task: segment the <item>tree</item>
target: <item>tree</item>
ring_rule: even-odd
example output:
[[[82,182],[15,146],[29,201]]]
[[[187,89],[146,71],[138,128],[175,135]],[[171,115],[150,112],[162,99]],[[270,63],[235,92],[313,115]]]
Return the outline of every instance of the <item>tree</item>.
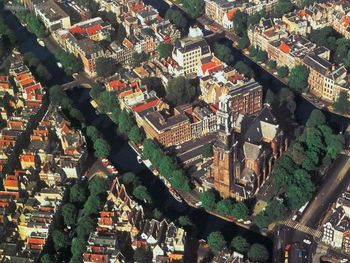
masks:
[[[192,226],[193,224],[191,220],[188,216],[180,216],[178,219],[179,224],[184,227],[188,226]]]
[[[33,13],[29,12],[28,12],[25,19],[26,19],[27,27],[29,30],[30,31],[34,33],[37,37],[41,38],[45,36],[46,32],[45,26],[43,24]]]
[[[132,128],[135,124],[134,120],[133,119],[129,113],[127,111],[123,110],[120,114],[118,119],[119,129],[122,133],[126,134],[129,133]]]
[[[180,76],[172,79],[168,82],[168,84],[166,88],[166,98],[172,105],[176,106],[178,105],[192,102],[193,98],[195,97],[196,91],[195,87],[191,85],[190,81],[184,77]]]
[[[241,236],[235,236],[237,237],[233,238],[230,244],[231,247],[236,251],[240,253],[246,253],[249,249],[249,244],[246,239]]]
[[[299,142],[296,142],[292,145],[291,150],[291,155],[293,160],[297,165],[301,165],[303,163],[306,153],[306,151],[303,145]]]
[[[122,175],[122,180],[123,184],[127,185],[132,184],[134,184],[137,180],[137,178],[135,174],[131,172],[127,172]]]
[[[262,11],[249,15],[247,21],[248,25],[255,25],[259,23],[262,17],[266,17],[266,13],[265,11]]]
[[[234,60],[234,58],[232,52],[230,48],[224,45],[217,42],[215,42],[214,47],[214,52],[217,57],[221,60],[228,64],[231,64]]]
[[[233,208],[233,204],[231,200],[227,199],[222,199],[224,200],[220,200],[216,205],[216,208],[221,215],[227,216],[231,214]]]
[[[233,27],[234,31],[237,35],[242,36],[247,33],[247,18],[248,18],[247,14],[239,10],[237,10],[234,15],[233,18]]]
[[[267,65],[270,69],[275,69],[277,65],[276,61],[272,60],[268,60]]]
[[[277,73],[280,78],[284,78],[288,76],[289,72],[289,71],[288,67],[284,66],[280,67],[279,67],[277,71]]]
[[[73,255],[82,255],[86,249],[86,241],[84,239],[80,238],[73,238],[71,247],[71,251]]]
[[[136,125],[134,125],[130,131],[128,135],[130,140],[134,143],[136,144],[140,144],[144,140],[145,136],[141,129]]]
[[[104,89],[100,84],[96,83],[97,84],[93,85],[89,92],[89,94],[92,98],[96,100],[97,99],[98,99],[100,94]]]
[[[69,201],[72,203],[76,203],[81,204],[85,202],[87,198],[86,191],[86,189],[81,185],[76,183],[71,187],[69,195]]]
[[[133,190],[133,194],[135,197],[136,198],[140,200],[148,203],[152,203],[152,198],[149,193],[146,187],[141,185],[139,186],[138,186]]]
[[[148,138],[144,140],[143,144],[143,148],[142,153],[144,158],[146,159],[150,159],[152,155],[153,152],[157,149],[159,149],[159,147],[155,142],[154,140]]]
[[[189,183],[189,181],[185,174],[184,174],[182,170],[176,170],[171,173],[171,177],[170,180],[173,187],[178,190],[186,191],[186,192],[190,190]]]
[[[333,106],[335,110],[343,114],[346,113],[348,113],[350,109],[350,100],[349,102],[347,92],[343,91],[342,90],[339,94],[339,96],[334,103]]]
[[[139,67],[141,64],[142,63],[148,60],[149,58],[149,57],[146,53],[142,52],[141,53],[135,52],[132,55],[132,67]]]
[[[170,175],[173,171],[177,169],[176,165],[171,157],[170,157],[166,155],[161,159],[159,166],[160,173],[165,176],[168,175]]]
[[[214,231],[216,232],[211,232],[208,237],[207,240],[209,248],[215,252],[217,252],[221,250],[225,247],[226,243],[226,242],[223,236],[219,231]]]
[[[101,110],[103,112],[108,113],[112,112],[116,107],[117,109],[119,105],[117,100],[113,93],[110,92],[105,90],[106,91],[103,91],[98,94],[99,110]]]
[[[265,228],[270,224],[270,220],[269,219],[264,211],[261,212],[256,215],[254,223],[260,228]]]
[[[70,203],[66,203],[62,208],[62,214],[64,221],[64,222],[67,226],[71,226],[75,224],[77,219],[77,208],[73,205],[75,204]]]
[[[96,175],[89,181],[89,185],[88,187],[90,191],[91,195],[98,195],[107,191],[108,187],[108,184],[107,179],[104,178],[104,177],[97,175]]]
[[[335,54],[335,58],[338,63],[342,63],[346,57],[348,52],[350,48],[350,41],[347,39],[343,37],[336,40],[336,47]]]
[[[148,249],[141,247],[138,248],[137,247],[134,253],[133,258],[133,259],[135,263],[148,263],[152,261],[152,252]]]
[[[59,50],[59,51],[55,53],[55,57],[62,65],[66,74],[71,75],[78,72],[82,69],[82,62],[72,54],[63,50]]]
[[[260,244],[253,244],[250,248],[248,252],[248,258],[253,261],[262,262],[266,262],[269,258],[269,253],[265,246],[264,246]]]
[[[326,119],[324,115],[321,110],[315,109],[311,112],[311,113],[306,123],[306,126],[309,127],[316,127],[314,126],[322,125],[326,123]]]
[[[240,73],[247,77],[249,77],[251,75],[251,71],[252,71],[250,67],[242,61],[238,61],[234,66],[235,69]]]
[[[309,72],[307,68],[303,65],[298,65],[293,68],[292,69],[289,75],[289,80],[288,84],[289,86],[293,91],[300,92],[300,93],[306,91],[308,84],[308,78]]]
[[[204,192],[200,194],[200,201],[202,202],[202,206],[206,209],[212,210],[215,209],[216,205],[216,197],[214,192],[209,190],[209,191]]]
[[[202,147],[202,156],[205,158],[209,158],[213,156],[213,148],[211,144],[208,143],[206,144]]]
[[[268,89],[266,93],[265,100],[265,102],[271,105],[272,104],[273,104],[276,98],[276,96],[274,92],[270,89]]]
[[[59,230],[54,230],[52,233],[52,238],[55,250],[58,251],[62,249],[67,248],[68,244],[68,239],[66,235],[62,232]]]
[[[92,140],[90,141],[95,141],[101,136],[99,132],[95,126],[93,126],[89,125],[88,127],[87,125],[86,132],[87,136]]]
[[[185,0],[181,3],[183,3],[183,7],[186,13],[193,19],[198,17],[203,14],[205,6],[205,5],[204,1],[200,0]]]
[[[182,11],[176,10],[170,8],[169,10],[168,8],[165,14],[165,19],[169,20],[170,22],[179,28],[183,31],[185,31],[187,28],[188,23],[187,19],[183,13]]]
[[[267,59],[267,53],[265,51],[259,50],[258,51],[258,52],[255,58],[256,60],[257,61],[262,63],[266,61]]]
[[[249,47],[250,45],[250,41],[247,34],[245,32],[242,37],[239,38],[238,43],[238,48],[242,50]]]
[[[239,203],[234,204],[233,208],[231,212],[232,216],[233,216],[237,219],[243,219],[243,220],[247,218],[248,216],[249,211],[247,207],[243,202],[239,202]]]
[[[52,79],[52,76],[45,66],[41,64],[39,64],[36,68],[36,70],[35,71],[39,78],[46,82]]]
[[[40,61],[33,52],[25,52],[23,56],[25,61],[28,65],[30,67],[35,67],[40,64]]]
[[[157,219],[155,220],[160,220],[163,216],[162,212],[156,208],[154,210],[153,208],[152,215],[153,213],[153,218]]]
[[[99,158],[103,158],[108,157],[108,156],[110,153],[110,147],[108,143],[102,138],[98,138],[94,143],[93,147],[95,151],[95,156]]]
[[[45,254],[41,257],[40,262],[41,263],[54,263],[55,261],[52,257],[52,256],[48,254]]]
[[[102,204],[98,196],[92,195],[91,194],[85,203],[84,206],[84,216],[90,216],[90,215],[98,213],[100,211]]]
[[[278,0],[277,4],[275,8],[275,12],[274,12],[276,17],[282,17],[283,15],[292,11],[294,7],[291,1],[289,0]]]
[[[78,223],[78,225],[76,229],[76,232],[79,238],[85,239],[95,228],[95,224],[94,220],[90,217],[86,216],[82,217],[81,217]]]
[[[171,57],[173,48],[173,45],[169,43],[160,43],[157,48],[158,53],[161,59],[162,58],[166,58]]]
[[[96,61],[96,72],[99,77],[108,77],[114,74],[116,70],[115,64],[112,60],[105,57],[99,57]]]

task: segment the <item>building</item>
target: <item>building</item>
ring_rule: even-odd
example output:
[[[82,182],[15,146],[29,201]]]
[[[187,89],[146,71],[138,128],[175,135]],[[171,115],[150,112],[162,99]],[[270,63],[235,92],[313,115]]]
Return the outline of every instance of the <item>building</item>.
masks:
[[[178,66],[177,75],[197,75],[198,69],[202,63],[202,59],[206,58],[211,57],[211,51],[209,46],[200,33],[199,36],[191,36],[191,31],[189,36],[180,40],[176,41],[174,49],[172,53],[172,57]]]
[[[164,146],[167,147],[180,144],[184,142],[188,141],[192,139],[191,126],[190,120],[185,113],[176,113],[173,115],[166,113],[155,111],[156,112],[151,112],[144,117],[144,129],[147,137],[154,139]]]
[[[70,16],[65,12],[59,6],[54,0],[48,0],[44,1],[40,1],[39,3],[35,4],[34,5],[34,9],[36,16],[40,18],[40,19],[44,24],[47,29],[51,31],[56,31],[54,30],[69,28],[71,25]]]
[[[225,0],[205,0],[205,13],[208,17],[209,18],[228,29],[233,27],[232,19],[233,17],[234,12],[236,8],[237,2],[233,1]],[[225,23],[225,19],[226,17],[226,21]],[[231,23],[228,22],[230,21]]]
[[[303,59],[303,64],[308,68],[309,72],[308,82],[309,86],[309,92],[317,97],[319,97],[323,100],[331,102],[335,101],[338,97],[341,92],[345,92],[349,95],[349,84],[347,78],[347,72],[346,68],[342,65],[337,66],[332,64],[326,59],[316,53],[310,53]]]
[[[267,179],[269,174],[272,170],[273,165],[277,159],[287,147],[287,141],[284,136],[270,110],[269,106],[265,106],[256,116],[248,117],[239,116],[235,123],[231,122],[230,112],[225,102],[220,102],[218,113],[218,123],[219,129],[216,143],[214,145],[213,177],[214,183],[214,187],[223,198],[233,197],[239,200],[250,198],[256,194],[263,182]]]

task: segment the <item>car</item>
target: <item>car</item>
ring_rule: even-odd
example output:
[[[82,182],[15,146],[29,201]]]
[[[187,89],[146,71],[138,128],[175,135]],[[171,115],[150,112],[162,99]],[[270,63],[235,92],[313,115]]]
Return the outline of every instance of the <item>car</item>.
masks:
[[[201,207],[202,206],[202,202],[200,201],[196,203],[195,204],[196,207]]]
[[[294,221],[297,219],[298,215],[294,215],[292,218],[293,222]]]
[[[311,241],[309,239],[305,239],[302,241],[306,244],[310,245],[311,243]]]

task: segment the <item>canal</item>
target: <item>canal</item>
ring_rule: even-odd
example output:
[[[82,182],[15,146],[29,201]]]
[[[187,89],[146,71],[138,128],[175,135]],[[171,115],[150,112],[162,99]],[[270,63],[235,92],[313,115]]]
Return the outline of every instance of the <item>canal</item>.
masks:
[[[121,172],[131,171],[139,175],[144,183],[148,188],[155,202],[155,206],[167,217],[173,220],[177,218],[181,215],[188,215],[196,226],[198,233],[198,239],[205,238],[213,231],[221,231],[224,235],[226,240],[229,241],[235,236],[240,235],[244,236],[251,243],[261,243],[268,247],[269,251],[272,251],[272,241],[268,238],[262,236],[252,231],[247,230],[236,225],[208,214],[202,210],[193,208],[184,203],[179,203],[169,194],[168,190],[161,181],[150,172],[145,166],[138,163],[134,152],[125,140],[115,132],[116,127],[112,121],[104,115],[97,115],[89,102],[90,98],[87,90],[82,88],[77,88],[69,92],[70,96],[82,111],[88,122],[96,126],[113,148],[110,156],[110,160],[117,168]],[[33,52],[39,59],[43,65],[47,67],[53,78],[49,85],[62,84],[73,79],[68,76],[57,66],[54,55],[49,52],[47,48],[42,47],[37,43],[36,36],[26,30],[12,13],[2,6],[0,6],[0,14],[9,26],[15,32],[18,42],[18,48],[21,53]]]

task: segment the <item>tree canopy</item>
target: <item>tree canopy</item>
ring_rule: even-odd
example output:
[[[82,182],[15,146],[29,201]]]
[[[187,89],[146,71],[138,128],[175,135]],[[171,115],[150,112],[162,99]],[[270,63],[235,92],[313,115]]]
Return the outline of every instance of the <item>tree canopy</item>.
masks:
[[[77,208],[73,205],[75,204],[70,203],[66,203],[62,208],[62,214],[64,221],[64,222],[67,226],[71,226],[75,224],[77,219]]]
[[[289,75],[289,80],[288,84],[289,86],[292,90],[300,93],[306,91],[308,84],[308,80],[309,72],[307,68],[303,65],[298,65],[293,68],[292,69]]]
[[[102,138],[98,138],[94,143],[93,147],[95,151],[95,156],[98,157],[103,158],[108,157],[109,154],[111,149],[110,148],[109,144]]]
[[[287,66],[282,66],[278,68],[277,73],[280,78],[284,78],[288,76],[289,72],[289,70]]]
[[[72,54],[61,49],[55,53],[55,58],[61,63],[66,74],[71,75],[74,73],[76,73],[82,70],[82,62]]]
[[[96,61],[96,72],[99,77],[108,77],[114,74],[116,70],[116,67],[115,62],[112,61],[112,60],[105,57],[99,57]]]
[[[250,248],[248,252],[248,258],[253,261],[262,262],[266,262],[269,258],[269,253],[265,246],[264,246],[260,244],[253,244]]]
[[[241,236],[237,236],[233,238],[230,244],[231,247],[236,251],[240,253],[244,253],[248,252],[250,246],[246,239]]]
[[[170,43],[160,43],[157,48],[158,53],[161,59],[162,58],[166,58],[171,57],[173,48],[173,45]]]
[[[343,91],[341,91],[337,99],[334,103],[333,106],[335,110],[339,112],[345,114],[343,113],[348,113],[350,109],[350,102],[348,98],[347,92]]]
[[[196,93],[196,88],[191,84],[189,80],[182,76],[171,79],[168,83],[168,84],[166,88],[166,98],[171,104],[175,106],[191,102],[194,98]]]
[[[210,233],[207,239],[208,244],[209,248],[215,252],[222,250],[225,247],[226,243],[226,242],[223,236],[220,232],[216,231],[211,233]]]
[[[192,18],[196,18],[203,14],[205,8],[205,4],[204,1],[200,0],[183,0],[182,3],[183,3],[183,7],[188,16],[189,16]]]
[[[281,17],[285,14],[289,13],[289,12],[293,11],[294,7],[291,1],[289,0],[278,0],[277,4],[275,8],[274,13],[276,17]]]
[[[165,19],[169,20],[172,23],[183,31],[185,31],[186,30],[188,25],[188,21],[185,15],[181,11],[172,9],[171,8],[167,10],[165,14]]]
[[[147,189],[145,186],[139,185],[133,191],[133,195],[138,199],[142,201],[144,201],[148,203],[152,203],[152,198]]]
[[[202,202],[202,206],[206,209],[207,209],[211,210],[216,208],[216,196],[214,192],[209,190],[210,191],[208,191],[201,193],[200,194],[200,201]]]
[[[217,42],[214,45],[214,52],[217,57],[221,60],[230,65],[234,60],[234,58],[231,49],[225,45]]]

